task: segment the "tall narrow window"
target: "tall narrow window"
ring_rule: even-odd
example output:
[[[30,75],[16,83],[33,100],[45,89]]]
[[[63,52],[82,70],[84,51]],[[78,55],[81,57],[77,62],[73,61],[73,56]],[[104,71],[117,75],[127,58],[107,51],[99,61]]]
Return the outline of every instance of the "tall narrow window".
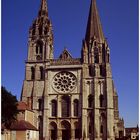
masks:
[[[105,42],[102,46],[102,61],[105,62],[106,61],[105,54],[106,56],[105,46]]]
[[[101,64],[100,66],[100,75],[103,76],[104,76],[103,66]]]
[[[43,117],[42,116],[38,116],[39,121],[38,119],[39,123],[39,138],[42,139],[43,139],[42,135],[43,137]]]
[[[104,65],[100,65],[100,75],[102,76],[106,76],[106,70]]]
[[[34,80],[35,78],[35,68],[33,67],[31,67],[31,80]]]
[[[98,48],[95,48],[94,53],[94,61],[95,63],[99,63],[99,53],[98,55],[99,51],[98,53]]]
[[[39,52],[41,55],[43,51],[42,45],[40,45]]]
[[[42,35],[42,27],[40,25],[39,30],[39,35]]]
[[[51,104],[52,102],[52,116],[55,117],[57,116],[57,101],[56,100],[52,100]]]
[[[43,67],[40,67],[40,79],[43,80],[44,78],[44,74]]]
[[[36,54],[40,53],[39,52],[39,48],[37,44],[36,49]]]
[[[89,95],[88,100],[88,107],[91,108],[93,107],[93,96],[91,95]]]
[[[106,128],[105,130],[106,126],[106,120],[105,113],[101,113],[100,120],[100,134],[103,135],[104,135]]]
[[[36,50],[36,54],[42,54],[43,50],[43,42],[39,40],[38,42],[37,40]]]
[[[62,117],[69,117],[70,113],[70,107],[69,109],[70,105],[69,107],[70,103],[70,100],[68,96],[63,96],[62,99]]]
[[[49,126],[50,130],[50,140],[57,140],[57,124],[53,122],[51,122]]]
[[[42,104],[42,99],[38,99],[38,109],[41,110],[42,110],[42,106],[43,102]]]
[[[76,99],[74,101],[74,116],[78,116],[79,101]]]
[[[100,95],[100,107],[103,107],[103,103],[104,97],[103,95]]]

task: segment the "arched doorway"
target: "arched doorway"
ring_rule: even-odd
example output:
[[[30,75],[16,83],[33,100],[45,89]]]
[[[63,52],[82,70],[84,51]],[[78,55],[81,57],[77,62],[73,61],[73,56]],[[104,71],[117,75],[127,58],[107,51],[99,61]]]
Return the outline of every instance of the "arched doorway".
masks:
[[[49,126],[50,132],[50,139],[53,140],[57,140],[57,126],[55,122],[51,122]]]
[[[67,121],[63,121],[61,122],[62,136],[62,140],[70,140],[71,134],[71,126],[69,122]]]

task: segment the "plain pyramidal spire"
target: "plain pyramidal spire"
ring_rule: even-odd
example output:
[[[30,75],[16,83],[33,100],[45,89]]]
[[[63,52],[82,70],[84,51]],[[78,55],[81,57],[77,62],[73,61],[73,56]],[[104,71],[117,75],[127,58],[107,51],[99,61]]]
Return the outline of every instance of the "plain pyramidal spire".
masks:
[[[104,36],[101,23],[97,8],[96,1],[97,0],[91,0],[91,2],[89,14],[87,26],[85,39],[87,43],[89,43],[91,39],[95,38],[99,40],[100,42],[104,42],[105,39]]]
[[[44,15],[48,15],[48,11],[47,2],[46,0],[41,0],[41,6],[39,12],[39,13],[40,16]]]

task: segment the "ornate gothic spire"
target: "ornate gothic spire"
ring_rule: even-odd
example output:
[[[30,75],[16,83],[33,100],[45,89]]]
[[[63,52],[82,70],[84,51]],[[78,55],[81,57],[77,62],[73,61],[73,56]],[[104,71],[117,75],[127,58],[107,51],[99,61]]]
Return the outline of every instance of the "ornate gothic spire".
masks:
[[[30,28],[29,33],[30,43],[37,47],[34,49],[34,53],[30,48],[29,52],[29,56],[30,60],[34,60],[38,61],[48,59],[52,59],[53,57],[53,36],[52,25],[50,20],[48,16],[47,0],[41,0],[41,4],[37,18],[34,20],[32,26]],[[29,48],[31,46],[30,44]]]
[[[48,9],[46,0],[41,0],[41,6],[39,12],[39,16],[42,16],[47,15],[48,17]]]
[[[97,7],[96,4],[96,0],[91,0],[91,2],[89,14],[87,27],[85,39],[87,43],[89,43],[91,39],[95,38],[99,40],[99,42],[102,42],[100,43],[104,42],[105,39],[103,33],[101,24],[100,19],[98,13]]]

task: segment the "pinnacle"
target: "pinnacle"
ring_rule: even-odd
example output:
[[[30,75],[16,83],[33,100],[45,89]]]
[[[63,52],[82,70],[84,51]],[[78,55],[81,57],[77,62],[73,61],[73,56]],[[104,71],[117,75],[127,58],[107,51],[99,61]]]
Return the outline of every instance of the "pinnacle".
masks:
[[[41,6],[39,11],[39,15],[41,16],[44,15],[42,16],[47,15],[48,17],[48,12],[47,1],[45,0],[41,0]]]
[[[98,12],[96,4],[96,0],[91,0],[91,2],[89,14],[87,27],[85,39],[86,39],[87,43],[90,42],[91,39],[95,38],[99,40],[99,42],[104,42],[104,38],[105,40],[104,35],[102,29],[102,28],[99,15]]]

